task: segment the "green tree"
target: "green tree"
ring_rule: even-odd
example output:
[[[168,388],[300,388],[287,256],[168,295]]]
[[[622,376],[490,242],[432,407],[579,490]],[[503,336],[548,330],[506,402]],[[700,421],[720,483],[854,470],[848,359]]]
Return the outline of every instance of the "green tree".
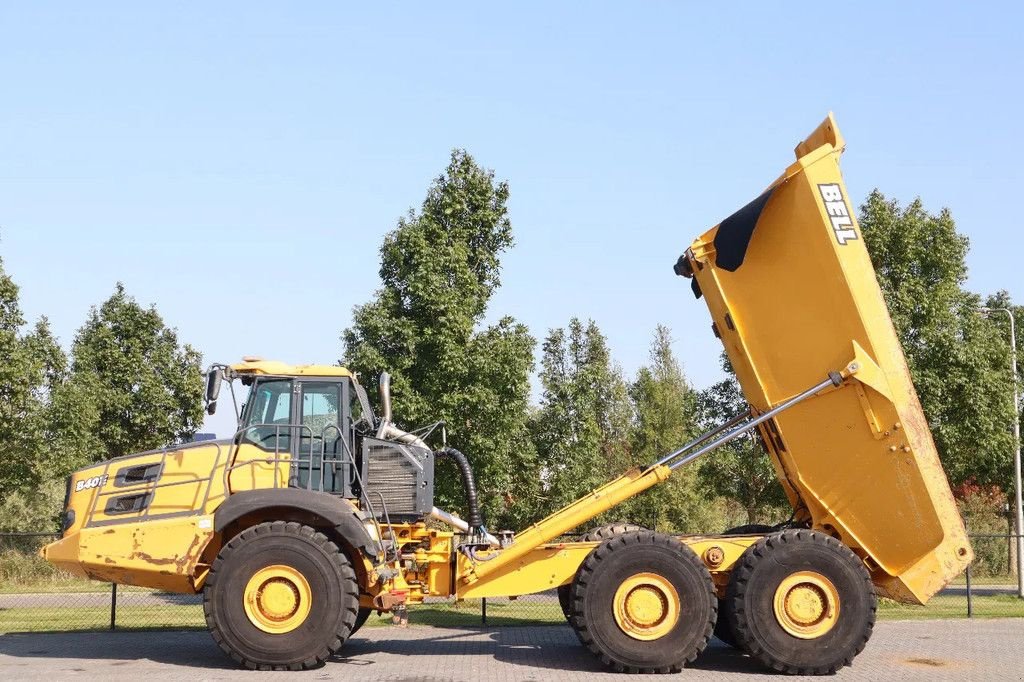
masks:
[[[74,470],[89,462],[89,453],[96,445],[82,425],[91,421],[97,409],[90,397],[81,396],[71,385],[67,357],[50,331],[48,322],[44,316],[37,324],[33,332],[25,339],[34,361],[35,378],[38,382],[34,388],[36,404],[44,406],[37,419],[37,431],[44,445],[36,460],[37,474],[34,481],[56,480],[62,482]]]
[[[22,333],[25,320],[21,312],[18,299],[19,288],[4,271],[0,269],[0,357],[4,358],[0,365],[0,440],[4,445],[4,455],[0,460],[0,494],[6,494],[30,482],[31,473],[30,442],[33,436],[33,417],[40,409],[34,394],[35,383],[32,368],[33,362]]]
[[[94,307],[74,341],[71,375],[68,386],[55,397],[55,402],[74,407],[63,425],[93,447],[91,458],[97,461],[180,442],[190,437],[203,422],[203,384],[199,353],[187,344],[179,345],[176,330],[166,327],[155,307],[144,308],[125,292],[123,285],[118,283],[115,293],[98,308]]]
[[[1014,319],[1017,362],[1017,392],[1020,403],[1015,406],[1021,425],[1021,431],[1024,432],[1024,306],[1014,305],[1008,291],[1002,290],[987,298],[984,305],[991,309],[1005,309],[1010,311]],[[992,313],[988,318],[998,329],[997,333],[1008,346],[1010,341],[1009,328],[1009,321],[1005,313]],[[1012,394],[1012,386],[1003,388],[1008,397]]]
[[[1008,347],[1004,322],[984,319],[978,312],[982,299],[966,289],[968,238],[958,233],[951,212],[945,208],[937,215],[928,213],[918,198],[904,208],[875,189],[860,208],[860,225],[896,330],[906,354],[911,374],[946,472],[954,484],[973,479],[981,484],[996,483],[1006,488],[1010,481],[1012,436],[1007,426],[1015,417],[1007,387],[1010,379]]]
[[[778,521],[772,516],[788,504],[767,452],[755,432],[749,432],[704,457],[699,469],[699,479],[706,489],[738,503],[745,513],[748,524]],[[723,352],[722,365],[729,378],[700,391],[697,402],[698,420],[703,430],[711,429],[749,408],[729,363]]]
[[[418,212],[410,211],[386,237],[380,250],[382,286],[371,301],[354,309],[352,326],[343,332],[344,356],[341,362],[374,383],[383,370],[391,373],[397,423],[406,430],[441,420],[446,423],[450,444],[466,453],[474,466],[486,521],[493,527],[515,525],[534,514],[538,484],[535,453],[528,431],[529,376],[533,368],[533,340],[525,326],[506,316],[487,328],[480,328],[489,302],[500,283],[500,256],[513,244],[512,227],[507,214],[508,184],[495,181],[493,172],[480,167],[466,151],[455,150],[444,173],[433,182]],[[462,486],[454,467],[440,466],[435,488],[440,505],[454,510],[463,508]]]
[[[631,437],[632,465],[647,466],[692,439],[697,433],[696,414],[697,398],[671,348],[672,340],[670,329],[660,324],[656,329],[650,351],[649,364],[639,369],[629,391],[636,414]],[[712,495],[703,490],[696,476],[696,464],[678,468],[666,482],[625,503],[624,517],[649,527],[684,532],[708,531],[713,517]]]
[[[58,532],[65,491],[66,481],[55,478],[47,478],[29,488],[10,489],[0,500],[0,532],[14,533]]]
[[[47,409],[51,388],[61,381],[65,361],[64,356],[51,334],[47,320],[43,317],[29,333],[24,331],[25,320],[19,305],[19,288],[4,270],[0,260],[0,358],[4,358],[0,365],[0,441],[4,448],[4,455],[0,459],[0,498],[11,492],[38,484],[45,472],[40,460],[50,447],[47,441]]]
[[[45,529],[55,523],[56,507],[45,504],[53,496],[39,493],[58,487],[63,492],[63,483],[50,485],[67,475],[77,464],[73,456],[74,448],[64,449],[53,421],[53,396],[63,383],[66,361],[64,354],[51,333],[46,318],[40,319],[31,331],[24,332],[25,321],[18,302],[18,287],[4,270],[0,260],[0,357],[4,358],[0,365],[0,441],[3,445],[3,455],[0,459],[0,530],[20,531]]]
[[[544,343],[540,376],[542,387],[541,403],[533,423],[533,433],[543,471],[545,500],[544,510],[552,511],[590,491],[624,468],[633,459],[628,449],[632,415],[627,386],[619,370],[612,362],[606,339],[592,320],[585,324],[573,317],[566,329],[552,329]]]

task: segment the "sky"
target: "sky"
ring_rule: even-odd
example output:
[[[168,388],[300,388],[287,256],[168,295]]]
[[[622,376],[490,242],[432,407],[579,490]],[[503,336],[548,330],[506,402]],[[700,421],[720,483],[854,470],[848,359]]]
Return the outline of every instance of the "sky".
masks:
[[[842,170],[857,205],[875,187],[904,203],[919,196],[931,212],[947,206],[971,242],[969,286],[982,294],[1004,289],[1024,301],[1021,212],[1023,9],[1019,3],[749,3],[358,3],[3,3],[0,7],[0,259],[21,288],[21,306],[31,321],[45,314],[66,348],[91,308],[109,297],[119,280],[140,303],[153,305],[208,364],[254,355],[297,363],[333,363],[343,354],[339,334],[378,286],[378,248],[399,217],[416,207],[457,146],[511,184],[510,212],[517,245],[503,257],[502,286],[490,305],[489,321],[508,314],[527,324],[537,339],[576,316],[597,320],[627,377],[646,361],[655,325],[671,327],[676,352],[696,387],[719,379],[718,348],[705,307],[670,267],[692,239],[753,198],[792,161],[792,148],[832,110],[848,142]],[[206,426],[225,435],[233,429],[225,409]]]

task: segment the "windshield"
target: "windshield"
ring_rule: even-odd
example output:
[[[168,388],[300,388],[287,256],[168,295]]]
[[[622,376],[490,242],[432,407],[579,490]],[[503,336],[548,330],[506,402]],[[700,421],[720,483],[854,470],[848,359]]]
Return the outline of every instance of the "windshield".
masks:
[[[288,379],[268,379],[260,381],[252,388],[242,426],[245,429],[243,439],[269,449],[287,449],[288,445],[289,429],[276,427],[284,427],[291,423],[291,409],[292,381]]]

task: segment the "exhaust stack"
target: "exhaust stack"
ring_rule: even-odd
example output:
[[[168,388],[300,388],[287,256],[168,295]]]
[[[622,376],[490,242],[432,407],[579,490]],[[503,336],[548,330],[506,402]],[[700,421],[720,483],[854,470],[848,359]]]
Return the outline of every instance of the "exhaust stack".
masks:
[[[377,433],[378,438],[384,437],[387,426],[391,424],[392,416],[392,412],[390,386],[391,381],[390,376],[387,372],[382,372],[379,381],[379,393],[382,413],[379,422]]]

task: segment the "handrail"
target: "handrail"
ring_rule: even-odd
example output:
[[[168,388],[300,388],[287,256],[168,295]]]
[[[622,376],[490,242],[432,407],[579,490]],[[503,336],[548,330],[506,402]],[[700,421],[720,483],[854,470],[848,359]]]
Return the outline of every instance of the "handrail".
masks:
[[[353,480],[358,487],[363,517],[373,524],[377,540],[383,548],[384,536],[380,521],[390,522],[386,501],[381,498],[383,516],[379,516],[355,456],[352,443],[338,423],[325,423],[318,435],[310,425],[290,423],[256,423],[238,429],[230,438],[226,448],[222,442],[209,443],[217,449],[208,475],[191,474],[187,480],[164,480],[162,476],[158,479],[106,490],[97,489],[86,517],[85,527],[96,523],[96,513],[100,498],[141,493],[155,495],[158,490],[183,485],[197,485],[196,497],[202,494],[201,510],[205,510],[212,494],[215,477],[220,476],[224,498],[232,496],[231,474],[247,467],[270,465],[273,469],[273,488],[298,487],[300,473],[306,471],[305,489],[336,494],[325,489],[327,470],[330,466],[336,476],[339,467],[350,466]],[[166,447],[104,462],[103,475],[108,477],[113,464],[131,460],[146,455],[159,455],[160,471],[164,472],[169,454],[191,448]],[[246,439],[249,433],[260,428],[273,429],[273,449],[265,449],[258,441]],[[243,441],[265,452],[265,456],[236,461]],[[129,520],[149,519],[154,508],[151,499],[144,509],[129,516]],[[327,453],[327,442],[332,432],[337,434],[331,453]],[[280,467],[283,462],[289,464],[290,471],[282,481]],[[284,451],[281,446],[282,437],[288,437],[289,448]],[[319,480],[314,480],[314,465],[319,465]],[[304,452],[301,442],[309,438],[309,448]],[[298,438],[299,447],[292,447],[292,438]],[[182,514],[188,511],[169,511],[165,514]],[[428,432],[438,424],[427,426]],[[319,448],[313,441],[320,439]],[[335,446],[340,440],[341,448]],[[261,440],[266,441],[270,433]]]
[[[231,437],[231,450],[237,453],[247,432],[259,428],[274,427],[274,449],[267,452],[267,457],[250,459],[240,462],[233,462],[230,456],[222,461],[224,450],[221,443],[210,443],[217,449],[208,476],[195,475],[186,480],[160,481],[145,481],[108,490],[96,489],[91,501],[84,525],[89,527],[95,520],[96,512],[101,498],[141,493],[152,494],[161,489],[184,485],[204,486],[201,509],[205,509],[212,491],[214,476],[221,475],[225,498],[231,495],[230,474],[234,471],[261,464],[273,465],[273,488],[288,487],[292,477],[280,480],[279,464],[288,463],[300,471],[304,468],[308,475],[305,488],[313,490],[313,464],[321,461],[318,491],[324,491],[325,465],[351,464],[368,508],[373,513],[372,506],[364,489],[351,447],[338,424],[327,423],[317,436],[310,426],[303,424],[275,424],[261,423],[249,425],[236,431]],[[107,460],[100,475],[109,478],[113,465],[149,455],[160,455],[159,463],[161,472],[165,470],[168,454],[192,448],[169,446]],[[309,452],[294,456],[280,447],[281,436],[304,438],[307,433],[310,440]],[[327,433],[336,431],[345,451],[341,458],[327,457],[326,448]],[[149,504],[134,520],[149,518],[152,508]],[[318,437],[321,442],[318,460],[313,440]],[[255,447],[262,449],[260,445],[251,443]]]
[[[220,443],[212,443],[216,448],[216,454],[210,476],[197,477],[190,480],[165,482],[149,481],[126,485],[112,490],[104,491],[97,488],[93,496],[83,526],[88,527],[93,521],[100,498],[141,492],[148,493],[154,493],[157,489],[189,484],[201,485],[207,482],[203,505],[204,509],[208,500],[213,476],[219,464],[222,451]],[[150,455],[161,454],[160,467],[163,472],[168,453],[180,451],[186,448],[173,448],[168,446],[161,449],[146,451],[133,456],[120,457],[105,461],[102,476],[109,478],[111,463],[125,461],[127,457],[142,457]],[[143,510],[140,518],[144,519],[149,517],[150,505]]]

